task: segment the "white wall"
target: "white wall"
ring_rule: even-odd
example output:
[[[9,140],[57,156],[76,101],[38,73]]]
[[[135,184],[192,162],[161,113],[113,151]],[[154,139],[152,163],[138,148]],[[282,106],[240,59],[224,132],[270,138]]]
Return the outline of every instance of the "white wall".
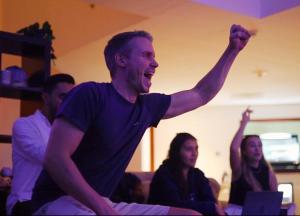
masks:
[[[154,134],[155,156],[155,168],[157,168],[166,157],[169,145],[176,133],[181,132],[188,132],[195,136],[198,140],[199,148],[199,156],[196,166],[203,170],[207,176],[216,178],[220,183],[223,172],[230,174],[229,161],[229,148],[232,138],[238,127],[241,118],[241,114],[247,106],[205,106],[199,109],[175,118],[161,121]],[[300,118],[300,104],[294,105],[276,105],[254,106],[251,108],[255,111],[252,116],[253,119],[292,118]]]

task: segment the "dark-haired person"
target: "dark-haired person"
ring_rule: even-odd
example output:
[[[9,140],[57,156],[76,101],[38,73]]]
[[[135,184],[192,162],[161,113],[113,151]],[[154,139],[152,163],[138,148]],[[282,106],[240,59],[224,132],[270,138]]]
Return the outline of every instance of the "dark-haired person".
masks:
[[[151,85],[151,80],[158,65],[152,43],[152,36],[144,31],[138,31],[126,32],[115,35],[108,43],[104,51],[106,63],[111,75],[112,83],[104,83],[88,82],[75,87],[64,102],[53,124],[44,164],[45,169],[41,174],[35,186],[33,198],[34,202],[33,206],[36,214],[93,214],[102,215],[135,214],[139,215],[146,214],[178,214],[183,215],[200,214],[194,210],[162,206],[155,206],[138,204],[120,205],[112,202],[108,199],[121,179],[132,156],[146,129],[152,126],[156,127],[161,119],[174,117],[197,108],[209,102],[222,87],[231,65],[238,54],[246,45],[250,37],[249,32],[242,27],[234,24],[230,30],[229,45],[220,59],[209,73],[191,89],[170,95],[154,93],[148,95]]]
[[[142,182],[138,176],[132,173],[128,172],[126,172],[119,183],[116,189],[110,198],[110,200],[116,203],[122,202],[131,203],[143,203],[145,202],[145,198],[143,188]]]
[[[205,215],[223,215],[224,213],[221,207],[218,206],[216,199],[210,186],[209,181],[201,170],[195,167],[195,164],[198,157],[198,144],[195,137],[188,133],[178,133],[171,142],[167,157],[156,171],[151,183],[150,188],[149,198],[148,202],[152,204],[158,204],[193,209]]]
[[[42,168],[42,165],[45,152],[50,133],[51,125],[60,104],[65,96],[73,87],[75,83],[73,77],[67,74],[55,74],[48,78],[43,87],[42,97],[43,101],[43,107],[35,111],[35,113],[27,117],[22,117],[16,120],[14,123],[12,131],[12,147],[13,175],[11,192],[7,200],[7,213],[10,215],[28,215],[30,211],[30,202],[32,194],[32,190]]]
[[[240,123],[240,126],[233,139],[230,148],[230,164],[232,172],[232,176],[230,194],[229,203],[238,205],[243,206],[245,199],[246,193],[249,191],[277,191],[277,180],[275,174],[270,166],[265,159],[263,154],[262,147],[262,143],[260,137],[257,135],[248,135],[244,136],[244,130],[250,119],[250,113],[253,112],[249,109],[246,109],[242,115],[242,119]]]

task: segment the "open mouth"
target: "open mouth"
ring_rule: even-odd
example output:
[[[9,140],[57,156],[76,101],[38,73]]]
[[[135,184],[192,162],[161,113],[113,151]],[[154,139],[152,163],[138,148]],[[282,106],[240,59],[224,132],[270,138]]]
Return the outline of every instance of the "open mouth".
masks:
[[[147,81],[147,86],[150,87],[151,85],[151,81],[153,75],[155,75],[151,72],[145,72],[144,75],[146,83]]]
[[[146,72],[144,75],[147,79],[151,80],[151,79],[153,75],[153,73]]]

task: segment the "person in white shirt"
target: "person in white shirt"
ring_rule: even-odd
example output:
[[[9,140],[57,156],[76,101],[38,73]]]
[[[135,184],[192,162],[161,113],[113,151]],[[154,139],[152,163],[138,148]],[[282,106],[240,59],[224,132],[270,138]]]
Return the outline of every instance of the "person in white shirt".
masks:
[[[46,82],[45,82],[42,94],[43,103],[43,107],[35,111],[35,113],[27,117],[22,117],[16,120],[14,123],[12,131],[12,149],[13,171],[13,177],[12,181],[11,192],[8,197],[6,205],[8,215],[30,215],[30,202],[34,185],[42,169],[42,165],[50,133],[52,123],[58,110],[58,108],[63,99],[70,90],[74,87],[75,83],[74,78],[70,75],[61,73],[50,76]]]

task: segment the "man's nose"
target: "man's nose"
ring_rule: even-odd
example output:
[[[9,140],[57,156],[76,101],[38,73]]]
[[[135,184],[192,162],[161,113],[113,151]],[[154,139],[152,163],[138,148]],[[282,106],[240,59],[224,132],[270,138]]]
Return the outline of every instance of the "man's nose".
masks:
[[[155,68],[156,68],[160,65],[158,63],[154,58],[152,62],[151,61],[151,66]]]

